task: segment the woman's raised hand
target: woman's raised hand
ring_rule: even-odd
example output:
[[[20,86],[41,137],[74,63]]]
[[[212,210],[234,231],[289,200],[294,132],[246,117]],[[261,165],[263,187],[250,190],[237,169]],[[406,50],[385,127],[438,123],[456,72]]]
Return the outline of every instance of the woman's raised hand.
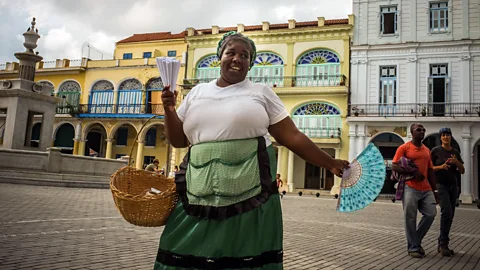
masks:
[[[170,90],[170,86],[168,85],[164,87],[164,88],[162,91],[162,95],[161,95],[163,106],[166,112],[167,111],[171,111],[169,112],[175,111],[176,101],[178,92],[176,90],[173,94]]]

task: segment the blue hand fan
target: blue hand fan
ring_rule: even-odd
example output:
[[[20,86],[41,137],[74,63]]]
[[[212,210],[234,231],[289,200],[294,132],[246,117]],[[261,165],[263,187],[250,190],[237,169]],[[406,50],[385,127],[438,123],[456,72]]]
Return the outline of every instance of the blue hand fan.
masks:
[[[384,163],[384,159],[380,152],[371,142],[350,164],[350,167],[344,170],[340,186],[340,192],[337,205],[337,211],[342,212],[351,212],[359,210],[365,207],[375,200],[383,187],[386,175],[386,168]]]

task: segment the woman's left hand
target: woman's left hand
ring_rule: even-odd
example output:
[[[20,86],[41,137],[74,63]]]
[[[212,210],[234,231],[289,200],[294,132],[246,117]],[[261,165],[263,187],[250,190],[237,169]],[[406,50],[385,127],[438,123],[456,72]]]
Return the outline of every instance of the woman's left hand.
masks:
[[[334,159],[334,161],[333,166],[329,169],[332,173],[341,178],[343,174],[343,170],[349,167],[349,162],[345,160],[338,159]]]

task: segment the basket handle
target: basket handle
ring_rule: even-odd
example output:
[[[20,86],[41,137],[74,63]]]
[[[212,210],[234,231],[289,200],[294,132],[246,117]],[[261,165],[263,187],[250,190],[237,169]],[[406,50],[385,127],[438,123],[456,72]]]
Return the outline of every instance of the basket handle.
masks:
[[[137,143],[137,140],[139,136],[148,122],[153,119],[161,115],[155,115],[151,117],[142,125],[142,126],[139,131],[138,131],[131,148],[128,161],[128,166],[130,166],[132,157],[133,151],[134,148]]]

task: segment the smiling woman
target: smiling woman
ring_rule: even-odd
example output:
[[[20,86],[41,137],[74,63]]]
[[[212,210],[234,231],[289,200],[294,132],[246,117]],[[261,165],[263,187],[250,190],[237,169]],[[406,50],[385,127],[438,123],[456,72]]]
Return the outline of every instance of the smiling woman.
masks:
[[[199,84],[191,90],[177,110],[175,110],[176,95],[166,86],[162,94],[162,99],[165,110],[165,126],[167,138],[174,147],[183,148],[190,145],[188,153],[175,176],[176,185],[180,200],[169,218],[162,234],[154,269],[279,269],[283,269],[283,231],[281,205],[275,178],[276,170],[275,152],[270,136],[312,164],[329,169],[333,173],[340,176],[348,162],[335,159],[320,149],[296,128],[279,97],[267,85],[253,83],[246,78],[249,69],[253,66],[256,54],[255,43],[239,33],[231,32],[225,35],[219,43],[217,54],[220,61],[220,78],[207,83]]]

